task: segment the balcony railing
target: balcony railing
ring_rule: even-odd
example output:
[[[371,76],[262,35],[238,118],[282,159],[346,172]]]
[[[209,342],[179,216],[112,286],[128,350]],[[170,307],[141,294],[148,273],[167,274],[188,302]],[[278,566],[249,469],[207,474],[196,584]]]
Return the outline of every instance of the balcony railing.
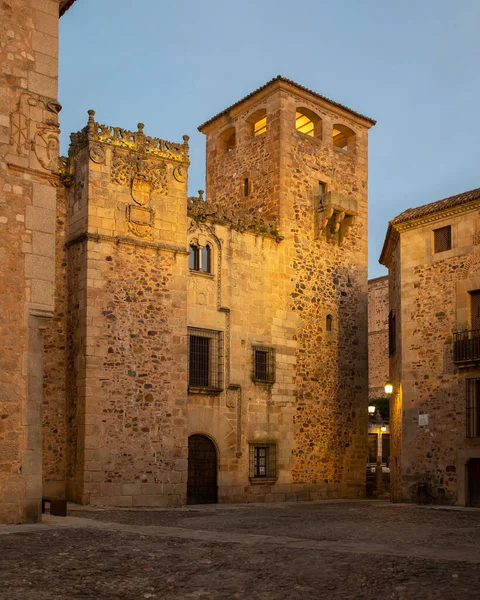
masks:
[[[480,361],[480,330],[465,330],[467,331],[455,332],[454,335],[454,362],[459,363],[464,363]]]

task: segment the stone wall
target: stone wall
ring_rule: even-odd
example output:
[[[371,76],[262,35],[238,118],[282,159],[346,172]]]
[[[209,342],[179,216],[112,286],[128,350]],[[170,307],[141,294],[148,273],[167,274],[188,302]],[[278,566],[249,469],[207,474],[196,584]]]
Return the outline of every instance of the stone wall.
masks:
[[[454,332],[470,328],[469,292],[480,289],[480,273],[477,248],[474,244],[475,223],[479,208],[472,203],[455,212],[435,214],[428,220],[398,225],[399,240],[389,259],[392,306],[397,318],[397,352],[391,359],[394,387],[392,406],[392,497],[394,501],[408,502],[419,500],[418,483],[426,484],[428,501],[441,504],[468,504],[468,489],[467,482],[468,460],[480,457],[480,448],[474,439],[466,438],[466,378],[479,377],[480,372],[475,363],[465,364],[454,362],[453,351]],[[433,248],[433,230],[448,225],[452,226],[452,250],[434,253]]]
[[[41,421],[43,365],[43,330],[53,311],[55,234],[55,191],[58,154],[58,132],[57,73],[59,0],[5,0],[0,6],[1,63],[0,88],[0,335],[2,342],[0,354],[0,522],[16,522],[35,521],[40,518],[42,487],[41,465],[42,455]]]
[[[185,503],[187,462],[186,409],[186,168],[188,164],[188,142],[176,145],[150,138],[143,133],[143,126],[136,132],[128,132],[96,123],[90,110],[88,126],[73,137],[69,166],[73,184],[68,193],[68,369],[67,386],[69,390],[69,496],[77,501],[121,506],[176,505]]]
[[[369,399],[385,397],[384,387],[385,383],[389,378],[388,339],[388,317],[389,309],[388,286],[388,276],[380,277],[368,281],[368,345],[369,367]]]
[[[255,492],[257,498],[280,499],[331,497],[363,496],[364,492],[367,420],[367,153],[367,125],[305,94],[281,85],[231,110],[201,128],[207,135],[207,202],[214,202],[224,211],[234,201],[238,212],[265,211],[279,223],[279,240],[276,245],[258,238],[231,236],[227,247],[236,267],[227,269],[228,280],[240,296],[239,315],[228,304],[230,320],[238,319],[243,326],[239,332],[248,348],[248,340],[261,339],[278,349],[289,348],[284,360],[293,367],[295,375],[286,374],[283,385],[274,385],[267,395],[242,379],[242,398],[257,399],[253,407],[245,409],[252,415],[244,442],[275,440],[281,453],[279,480],[276,485],[246,487],[246,469],[240,464],[227,467],[237,483],[245,489],[244,498]],[[261,172],[279,172],[279,184],[264,197],[242,198],[242,175],[235,166],[240,159],[245,173],[250,172],[252,190],[257,189],[257,178]],[[295,130],[295,113],[298,106],[306,107],[322,118],[322,134],[312,138]],[[332,141],[333,124],[340,121],[356,132],[355,150],[347,151],[334,147]],[[259,138],[247,137],[245,121],[262,106],[267,110],[267,133]],[[353,213],[343,212],[335,228],[333,206],[323,206],[319,196],[320,182],[345,206],[355,206]],[[223,133],[236,128],[237,147],[228,153],[218,153]],[[223,193],[223,180],[229,180],[231,190],[236,190],[235,200]],[[197,325],[204,319],[205,311],[197,307],[194,314]],[[245,364],[245,352],[237,354],[239,362]],[[266,302],[272,307],[266,314],[261,308]],[[209,414],[197,406],[195,411],[198,415]],[[327,316],[331,317],[331,330],[327,332]],[[232,239],[237,240],[237,247],[231,247]],[[209,428],[210,435],[216,440],[214,430]],[[251,251],[243,249],[248,242]],[[262,278],[257,283],[258,269]]]

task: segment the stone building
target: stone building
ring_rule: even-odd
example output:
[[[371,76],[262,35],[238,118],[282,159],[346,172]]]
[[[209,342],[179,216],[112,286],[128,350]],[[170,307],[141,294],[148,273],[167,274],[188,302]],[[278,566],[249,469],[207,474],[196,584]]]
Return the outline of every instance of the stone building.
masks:
[[[58,162],[57,43],[58,16],[72,3],[53,0],[6,0],[0,8],[10,42],[4,47],[13,72],[2,77],[2,191],[0,251],[2,255],[1,349],[0,520],[6,522],[38,520],[42,495],[116,506],[173,506],[191,502],[284,500],[363,496],[367,447],[367,135],[374,121],[280,76],[201,125],[207,141],[207,195],[188,199],[188,136],[177,144],[147,135],[141,123],[135,132],[99,124],[90,110],[86,127],[73,136],[68,159]]]
[[[390,414],[392,431],[391,458],[392,500],[404,502],[415,500],[474,506],[480,506],[480,255],[480,188],[403,212],[390,222],[380,260],[389,270],[389,286],[390,374],[393,385]]]
[[[369,367],[369,399],[381,398],[386,397],[384,389],[386,382],[389,378],[388,337],[388,318],[389,310],[388,287],[388,276],[382,276],[368,281],[368,345]]]
[[[34,521],[39,519],[42,493],[42,419],[41,415],[43,368],[43,331],[53,315],[54,305],[54,272],[56,187],[58,183],[58,115],[60,108],[57,98],[58,18],[74,0],[3,0],[0,6],[0,59],[2,66],[0,77],[0,396],[0,522]]]

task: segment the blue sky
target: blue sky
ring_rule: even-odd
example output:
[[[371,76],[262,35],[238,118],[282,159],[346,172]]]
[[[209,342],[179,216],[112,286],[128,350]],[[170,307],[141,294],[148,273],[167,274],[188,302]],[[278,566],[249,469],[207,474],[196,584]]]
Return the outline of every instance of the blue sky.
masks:
[[[478,33],[480,2],[473,0],[425,0],[393,2],[382,0],[304,0],[300,3],[283,0],[173,0],[78,0],[61,20],[59,99],[64,107],[61,114],[62,152],[67,153],[69,133],[85,126],[88,108],[95,108],[97,121],[134,130],[140,120],[149,135],[180,142],[185,132],[191,139],[190,195],[205,187],[204,136],[197,131],[197,126],[276,75],[280,74],[377,120],[369,140],[369,277],[376,277],[387,273],[378,263],[388,220],[409,207],[423,204],[480,186],[479,165],[480,125],[480,37]]]

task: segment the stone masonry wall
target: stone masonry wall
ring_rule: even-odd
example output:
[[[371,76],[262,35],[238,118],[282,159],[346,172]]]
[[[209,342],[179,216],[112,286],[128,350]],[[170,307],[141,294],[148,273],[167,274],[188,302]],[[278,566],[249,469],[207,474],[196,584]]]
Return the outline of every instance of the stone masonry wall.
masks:
[[[141,123],[137,132],[127,132],[95,123],[91,110],[87,127],[72,138],[70,169],[74,184],[69,192],[68,237],[69,352],[67,386],[69,393],[69,496],[81,502],[122,506],[179,505],[185,502],[187,466],[186,403],[186,224],[188,143],[175,145],[145,136]]]
[[[231,177],[233,187],[240,184],[238,171],[233,171],[228,154],[222,165],[214,153],[209,155],[224,127],[235,125],[238,139],[246,117],[261,105],[267,108],[267,131],[258,154],[247,156],[256,168],[271,169],[280,174],[278,190],[270,191],[271,216],[279,220],[279,244],[275,249],[268,246],[271,256],[259,251],[256,240],[257,261],[249,264],[255,253],[244,251],[248,234],[231,249],[236,265],[248,256],[248,262],[229,271],[242,276],[235,280],[231,274],[229,281],[241,288],[247,286],[250,300],[241,305],[245,315],[241,320],[245,340],[256,337],[250,323],[258,325],[256,336],[289,347],[285,362],[292,365],[295,372],[294,382],[287,379],[282,400],[276,394],[274,385],[263,401],[259,391],[247,395],[250,401],[247,405],[252,417],[249,427],[253,427],[254,419],[267,420],[265,425],[257,426],[257,436],[277,441],[285,457],[280,463],[282,481],[263,492],[258,492],[257,497],[275,499],[278,494],[296,494],[297,498],[362,496],[364,491],[367,421],[367,195],[367,129],[364,123],[355,122],[304,96],[299,98],[288,89],[272,89],[263,99],[221,117],[216,125],[209,124],[203,129],[207,135],[207,174],[210,168],[222,171],[219,179],[212,175],[206,180],[216,187],[213,191],[207,186],[207,202],[213,197],[217,202],[229,202],[217,181]],[[319,197],[319,181],[357,208],[357,221],[332,237],[322,230]],[[309,108],[323,118],[323,136],[312,138],[295,131],[295,111],[298,106]],[[332,147],[333,123],[347,123],[357,134],[355,154]],[[263,313],[258,299],[249,282],[260,267],[261,274],[257,287],[278,312]],[[239,203],[239,210],[252,211],[248,198]],[[332,315],[332,331],[326,331],[326,315]],[[269,290],[280,284],[277,295],[269,296]],[[288,325],[294,315],[295,333]],[[264,210],[264,200],[256,204],[258,210]],[[198,323],[204,315],[197,310]],[[241,464],[231,467],[241,472]],[[256,139],[249,142],[253,151]],[[236,313],[231,309],[232,323]],[[257,181],[252,177],[252,190]],[[271,323],[276,326],[274,337]],[[257,396],[254,406],[249,403]]]
[[[401,457],[401,485],[396,486],[394,499],[402,501],[417,500],[418,483],[426,482],[429,501],[441,504],[468,504],[467,470],[469,458],[480,458],[480,448],[474,439],[466,438],[466,378],[478,377],[480,373],[478,366],[464,366],[453,362],[453,332],[470,328],[469,292],[480,289],[480,267],[477,248],[473,243],[475,222],[479,213],[478,207],[472,206],[470,210],[466,207],[459,214],[439,215],[436,221],[423,223],[414,228],[403,228],[400,233],[400,260],[397,271],[401,270],[401,378],[402,412]],[[433,253],[433,229],[448,225],[452,227],[452,249],[444,252]]]
[[[385,397],[384,386],[389,377],[388,319],[389,309],[388,281],[388,276],[373,279],[368,281],[368,344],[369,366],[369,399]]]
[[[0,522],[39,521],[42,492],[41,459],[42,450],[41,421],[43,365],[43,330],[53,311],[55,204],[55,191],[58,154],[58,132],[57,73],[59,0],[5,0],[0,5],[0,61],[2,65],[0,80],[0,335],[1,341],[0,354]]]
[[[295,288],[291,296],[293,309],[300,314],[297,336],[297,399],[295,420],[294,481],[338,485],[343,496],[362,496],[364,489],[366,452],[367,352],[367,129],[345,117],[320,109],[303,98],[284,93],[282,99],[282,133],[286,144],[282,186],[286,193],[283,200],[282,222],[287,237],[292,237],[295,250]],[[326,184],[327,191],[334,191],[356,201],[358,214],[355,223],[341,244],[338,239],[329,239],[319,228],[318,190],[320,181]],[[315,111],[322,119],[322,140],[298,133],[293,126],[296,107],[305,107]],[[332,124],[341,120],[356,132],[356,152],[352,153],[332,147]],[[326,315],[333,316],[332,332],[326,331]]]

